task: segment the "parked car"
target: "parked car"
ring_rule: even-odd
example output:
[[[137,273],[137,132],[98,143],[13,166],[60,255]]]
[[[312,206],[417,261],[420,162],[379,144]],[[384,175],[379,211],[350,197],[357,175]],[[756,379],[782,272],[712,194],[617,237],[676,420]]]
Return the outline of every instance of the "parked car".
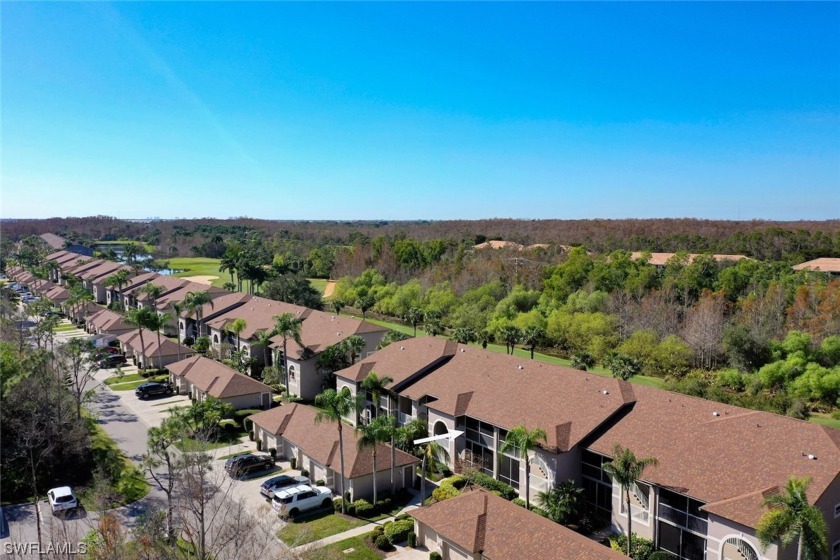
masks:
[[[171,386],[167,383],[153,382],[148,382],[138,386],[135,390],[135,395],[142,400],[151,396],[168,395],[172,394],[173,390]]]
[[[233,457],[237,460],[228,465],[226,461],[226,472],[233,478],[241,478],[256,471],[267,470],[274,467],[274,461],[271,456],[263,455],[257,455],[250,454]]]
[[[275,493],[283,489],[295,486],[310,484],[311,480],[307,477],[299,476],[278,475],[267,480],[261,485],[260,492],[266,499],[272,499]]]
[[[272,500],[272,508],[282,517],[293,517],[301,513],[317,509],[323,507],[332,507],[333,496],[332,491],[328,488],[320,486],[300,485],[276,492]]]
[[[98,363],[98,368],[111,368],[116,366],[127,362],[125,355],[121,354],[111,354],[101,358]]]
[[[76,497],[69,486],[60,487],[49,490],[47,494],[49,503],[53,514],[56,514],[57,512],[69,510],[78,507],[78,501]]]

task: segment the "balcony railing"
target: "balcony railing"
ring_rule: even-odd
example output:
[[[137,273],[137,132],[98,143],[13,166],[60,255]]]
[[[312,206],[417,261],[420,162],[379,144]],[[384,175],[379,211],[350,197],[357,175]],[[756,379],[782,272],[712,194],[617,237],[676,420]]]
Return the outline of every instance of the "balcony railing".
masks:
[[[631,503],[630,507],[632,515],[632,519],[647,524],[649,520],[650,515],[648,510],[644,508]],[[621,514],[626,514],[626,503],[622,499],[621,510]]]

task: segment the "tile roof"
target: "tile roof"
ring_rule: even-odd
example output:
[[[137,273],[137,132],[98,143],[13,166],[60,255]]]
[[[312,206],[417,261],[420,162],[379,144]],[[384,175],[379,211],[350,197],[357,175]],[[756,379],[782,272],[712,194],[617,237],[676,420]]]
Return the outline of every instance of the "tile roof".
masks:
[[[113,333],[130,331],[135,328],[124,321],[123,316],[109,309],[100,308],[99,312],[87,318],[87,322],[93,325],[98,329],[105,332],[109,332]]]
[[[335,423],[314,421],[319,410],[312,407],[300,404],[292,404],[275,408],[249,416],[254,423],[274,435],[280,435],[293,443],[314,460],[336,471],[340,471],[340,461],[337,429]],[[347,478],[356,478],[373,472],[372,449],[359,450],[357,446],[358,434],[351,426],[345,425],[343,430],[345,467],[344,473]],[[390,469],[390,446],[381,443],[377,448],[377,471],[382,472]],[[395,454],[397,467],[418,463],[418,458],[397,449]]]
[[[531,560],[619,560],[623,555],[609,548],[483,489],[475,489],[444,501],[410,511],[409,515],[430,528],[445,539],[472,554],[481,553],[481,557],[494,560],[518,560],[525,557]]]
[[[335,376],[354,381],[361,382],[372,370],[380,376],[388,376],[394,380],[391,387],[396,390],[403,383],[419,373],[439,365],[444,361],[454,356],[457,349],[457,342],[442,338],[424,337],[406,345],[403,341],[398,341],[345,369],[336,372]]]
[[[665,266],[668,262],[677,253],[666,253],[656,252],[650,254],[650,258],[648,264],[655,266]],[[744,255],[732,254],[712,254],[711,256],[716,262],[731,261],[737,261],[750,258]],[[646,253],[638,251],[631,252],[631,259],[636,260],[640,259]],[[693,262],[701,254],[687,254],[688,262]]]
[[[428,407],[453,416],[466,415],[509,430],[522,424],[529,428],[540,427],[547,432],[547,442],[541,445],[549,450],[568,451],[610,418],[635,400],[633,387],[627,382],[569,368],[483,350],[474,346],[458,345],[455,355],[440,367],[401,390],[399,394],[417,401],[429,396]],[[398,353],[399,345],[426,344],[424,337],[395,343],[381,351],[387,353],[393,346]]]
[[[224,313],[205,323],[209,327],[219,330],[223,330],[225,325],[239,317],[246,321],[246,329],[239,335],[242,340],[250,339],[257,331],[273,329],[275,322],[273,317],[289,312],[299,317],[308,315],[312,310],[307,308],[287,303],[275,301],[257,296],[251,296],[244,304]]]
[[[840,273],[840,258],[819,258],[799,264],[792,267],[795,270],[811,270],[825,272]]]
[[[366,321],[362,321],[348,316],[335,315],[320,311],[311,310],[301,325],[301,339],[306,349],[314,353],[321,352],[327,347],[340,342],[351,336],[377,332],[387,332],[387,328]],[[289,356],[301,357],[303,350],[295,341],[291,340],[286,343]],[[282,348],[282,337],[276,336],[271,339],[274,348]]]
[[[160,347],[158,344],[157,332],[145,330],[143,338],[144,348],[143,354],[148,358],[157,357],[160,355],[163,357],[176,356],[192,356],[194,351],[190,348],[179,344],[163,336],[160,337]],[[140,352],[141,347],[140,334],[136,329],[116,337],[122,342],[126,344],[134,350]]]
[[[755,411],[643,386],[635,386],[636,403],[624,417],[589,443],[588,448],[608,456],[616,444],[631,448],[637,456],[651,456],[658,459],[659,466],[645,469],[644,479],[708,503],[706,510],[753,528],[762,513],[761,500],[756,494],[776,486],[783,487],[790,476],[813,478],[808,492],[812,502],[823,493],[840,471],[840,432],[827,427],[765,412]]]
[[[177,376],[185,378],[202,391],[216,398],[227,398],[239,396],[274,392],[271,387],[256,380],[240,373],[221,363],[203,356],[197,355],[190,358],[168,365],[167,369]]]

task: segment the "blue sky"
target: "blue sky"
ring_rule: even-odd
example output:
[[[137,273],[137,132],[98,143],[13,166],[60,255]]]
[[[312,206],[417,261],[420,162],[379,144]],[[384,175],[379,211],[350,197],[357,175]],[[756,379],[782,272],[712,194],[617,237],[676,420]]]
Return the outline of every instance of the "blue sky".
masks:
[[[105,214],[126,218],[198,216],[292,219],[622,218],[668,217],[802,219],[840,219],[840,3],[482,3],[2,3],[2,218]]]

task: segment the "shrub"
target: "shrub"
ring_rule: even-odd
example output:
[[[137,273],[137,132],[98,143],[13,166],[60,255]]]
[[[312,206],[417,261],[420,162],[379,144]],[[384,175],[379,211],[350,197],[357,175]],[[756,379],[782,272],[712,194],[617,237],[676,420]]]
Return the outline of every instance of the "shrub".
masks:
[[[301,469],[301,476],[308,477],[310,473],[307,469]]]
[[[342,500],[339,498],[337,498],[333,500],[334,509],[336,512],[340,512],[342,508]]]
[[[452,485],[447,482],[444,482],[437,488],[432,492],[432,497],[435,502],[439,502],[451,498],[458,496],[461,492]]]
[[[508,484],[497,480],[481,472],[474,472],[469,475],[469,480],[474,483],[508,500],[513,500],[517,495],[516,490]]]
[[[406,519],[410,519],[410,518],[409,514],[405,513],[401,513],[395,517],[395,521],[401,521]]]
[[[234,411],[234,416],[238,418],[243,419],[254,414],[261,412],[261,409],[242,409]]]
[[[270,447],[268,451],[269,453],[272,457],[272,459],[276,460],[277,453],[277,449],[273,447]]]
[[[432,551],[429,555],[429,560],[442,560],[442,557],[440,553],[436,551]]]
[[[521,507],[526,507],[526,503],[524,499],[519,498],[515,498],[512,502],[517,505]]]
[[[356,514],[356,511],[354,503],[352,502],[347,501],[346,504],[345,509],[345,513],[352,516]]]
[[[325,480],[321,479],[320,479],[316,481],[316,486],[325,486]]]
[[[292,469],[296,469],[296,465],[297,461],[296,457],[291,457],[290,460],[290,468]]]
[[[400,543],[406,540],[409,533],[413,532],[414,524],[412,520],[407,519],[405,520],[389,522],[384,525],[384,534],[388,539],[390,543],[395,544]]]
[[[391,550],[391,543],[385,535],[378,535],[374,540],[374,544],[378,549],[383,550]]]
[[[645,539],[633,534],[631,556],[635,560],[649,560],[655,549],[653,542],[651,540]],[[617,535],[610,538],[610,547],[614,550],[624,553],[627,548],[627,539],[626,535]]]
[[[371,538],[372,540],[381,535],[383,535],[384,531],[383,527],[381,526],[376,526],[372,532],[371,534]]]
[[[193,337],[186,336],[183,340],[183,344],[186,346],[190,347],[193,345],[195,341]]]
[[[392,503],[391,498],[386,498],[375,503],[375,508],[376,512],[386,512],[390,510]]]
[[[374,510],[374,506],[364,499],[360,499],[353,502],[356,515],[361,516],[372,514]]]
[[[465,487],[468,481],[467,477],[460,475],[456,475],[448,478],[440,482],[443,483],[449,483],[457,489],[461,489]]]
[[[408,535],[407,540],[408,546],[413,548],[416,547],[416,533],[412,530]]]

